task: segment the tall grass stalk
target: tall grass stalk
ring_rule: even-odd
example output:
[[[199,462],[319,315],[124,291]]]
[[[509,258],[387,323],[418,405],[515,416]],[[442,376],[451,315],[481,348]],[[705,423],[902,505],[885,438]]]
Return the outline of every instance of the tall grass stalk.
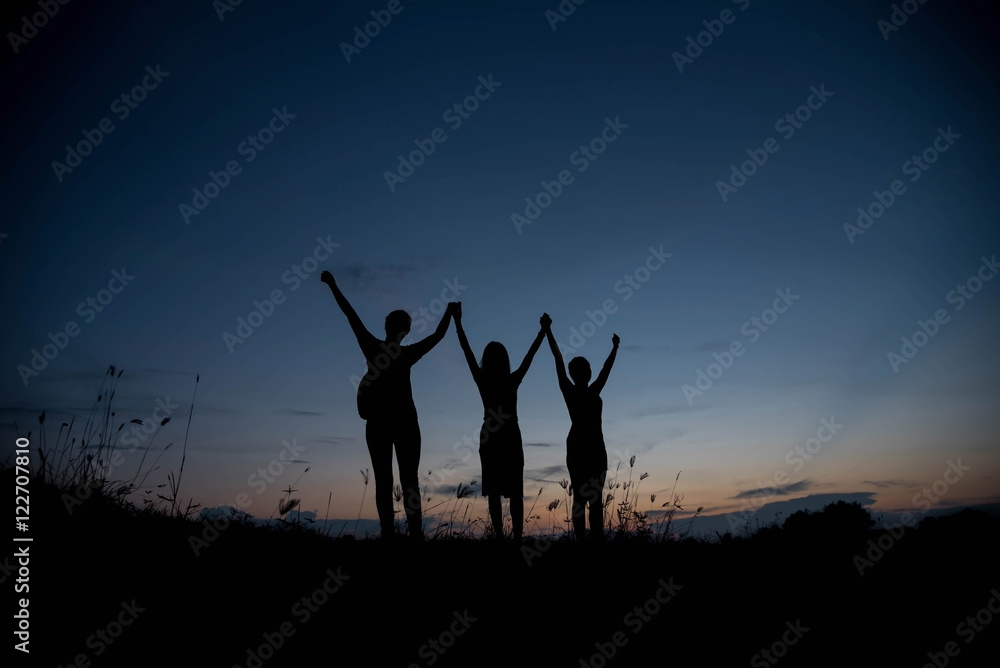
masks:
[[[182,451],[182,458],[176,482],[175,484],[171,474],[170,478],[171,484],[172,502],[175,514],[181,517],[178,494],[186,460],[186,451],[196,395],[200,378],[200,373],[196,377],[196,384],[191,403]],[[193,507],[189,501],[188,509],[185,513],[185,517]]]
[[[364,489],[360,507],[359,508],[359,512],[357,518],[354,533],[356,539],[357,537],[357,533],[361,515],[366,495],[368,483],[369,483],[369,470],[367,469],[361,473],[364,481]]]

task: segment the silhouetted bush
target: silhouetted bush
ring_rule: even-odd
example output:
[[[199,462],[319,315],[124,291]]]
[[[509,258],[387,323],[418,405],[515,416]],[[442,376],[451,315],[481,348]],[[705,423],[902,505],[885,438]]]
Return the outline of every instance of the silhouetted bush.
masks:
[[[784,537],[823,543],[851,543],[865,536],[874,525],[874,521],[868,511],[857,502],[848,503],[842,500],[825,506],[821,512],[799,511],[788,517],[782,527]]]

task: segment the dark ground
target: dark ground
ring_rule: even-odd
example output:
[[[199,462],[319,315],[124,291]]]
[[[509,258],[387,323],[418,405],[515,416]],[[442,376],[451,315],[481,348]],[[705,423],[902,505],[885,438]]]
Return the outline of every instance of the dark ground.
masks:
[[[367,665],[386,666],[514,665],[899,666],[935,665],[927,653],[937,654],[938,666],[995,666],[1000,652],[1000,572],[997,555],[998,520],[972,510],[909,529],[860,575],[853,559],[884,533],[856,527],[848,517],[812,515],[795,527],[765,530],[751,540],[654,544],[632,540],[593,546],[566,542],[520,547],[468,540],[437,540],[418,545],[328,539],[303,530],[272,530],[232,524],[195,554],[188,537],[200,536],[204,527],[184,520],[126,512],[117,505],[92,498],[69,514],[56,491],[33,482],[31,500],[30,659],[15,651],[16,665],[69,666],[81,655],[93,666],[248,666],[248,649],[255,650],[283,626],[291,632],[259,666]],[[130,622],[109,645],[93,634],[102,629],[115,634],[119,616]],[[11,591],[16,574],[0,573],[8,600],[20,598]],[[616,633],[620,645],[605,662],[598,647],[610,654]],[[962,620],[979,613],[978,630]],[[776,644],[772,661],[758,654]],[[301,601],[315,594],[314,612]],[[950,640],[956,657],[943,654]],[[132,600],[141,611],[127,612]],[[996,612],[981,612],[991,602]]]

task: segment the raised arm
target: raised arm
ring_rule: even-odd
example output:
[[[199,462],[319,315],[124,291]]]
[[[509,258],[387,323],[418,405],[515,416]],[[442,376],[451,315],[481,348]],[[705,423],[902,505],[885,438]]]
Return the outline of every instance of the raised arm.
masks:
[[[535,355],[540,347],[543,338],[545,337],[544,330],[540,330],[533,341],[521,364],[518,368],[512,375],[514,380],[517,384],[521,383],[528,370]]]
[[[551,318],[544,313],[540,321],[544,333],[547,339],[555,361],[558,382],[560,389],[564,392],[572,386],[567,376],[562,355],[551,331]]]
[[[329,286],[335,298],[338,305],[346,316],[351,327],[360,345],[364,349],[368,341],[374,337],[366,328],[352,306],[337,285],[333,276],[328,270],[321,273],[321,280]]]
[[[462,317],[461,302],[457,302],[453,310],[453,316],[455,320],[456,331],[459,339],[460,344],[473,377],[478,386],[479,383],[481,371],[477,363],[473,352],[467,338],[462,322]]]
[[[449,303],[442,318],[434,332],[411,346],[409,346],[418,359],[427,353],[443,339],[445,335],[454,311],[454,303]]]
[[[599,394],[602,390],[607,381],[616,357],[620,342],[620,339],[616,333],[612,337],[613,347],[601,371],[591,387],[595,393]]]

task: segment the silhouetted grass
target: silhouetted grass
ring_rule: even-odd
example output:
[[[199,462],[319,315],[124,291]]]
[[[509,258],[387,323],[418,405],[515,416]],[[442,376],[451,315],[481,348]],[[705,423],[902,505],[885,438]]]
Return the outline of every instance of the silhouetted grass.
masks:
[[[168,470],[166,483],[146,486],[148,476],[159,469],[159,460],[174,443],[167,443],[147,469],[143,467],[161,429],[172,419],[168,416],[160,421],[144,449],[135,472],[130,478],[112,479],[112,473],[126,461],[120,442],[122,431],[127,424],[146,425],[138,417],[114,426],[118,419],[114,404],[119,382],[124,372],[111,365],[104,375],[96,398],[79,436],[73,435],[76,416],[68,423],[61,423],[54,443],[50,445],[47,436],[45,410],[39,416],[37,480],[61,489],[70,496],[95,495],[111,499],[129,508],[136,508],[138,503],[147,510],[186,518],[191,517],[200,506],[189,499],[187,507],[180,506],[180,486],[185,462],[191,415],[195,404],[192,400],[179,470],[176,477]],[[169,497],[155,491],[167,487]],[[29,431],[25,435],[30,439],[33,432]]]
[[[840,502],[815,513],[802,512],[743,536],[727,534],[709,542],[688,537],[700,509],[684,520],[678,473],[665,503],[651,493],[645,510],[644,474],[612,475],[606,544],[577,543],[568,529],[569,488],[546,503],[544,488],[534,498],[523,543],[488,541],[490,523],[478,516],[474,480],[427,507],[437,521],[424,545],[331,537],[298,515],[297,480],[285,489],[271,522],[236,513],[196,556],[190,539],[205,536],[205,526],[179,500],[179,483],[162,496],[138,482],[156,476],[159,458],[120,481],[109,475],[108,461],[118,446],[115,411],[110,407],[119,373],[111,370],[82,436],[74,436],[72,423],[61,426],[53,444],[44,441],[45,416],[40,416],[39,453],[45,461],[32,485],[32,513],[44,532],[36,538],[32,606],[41,639],[35,658],[57,666],[88,650],[86,639],[113,619],[121,602],[135,600],[147,611],[100,658],[100,665],[246,665],[246,650],[287,621],[295,622],[295,633],[264,664],[265,668],[335,662],[344,643],[359,647],[375,665],[427,665],[418,653],[421,646],[448,629],[455,612],[467,611],[479,620],[434,665],[466,665],[487,655],[491,662],[516,665],[579,665],[619,631],[628,639],[608,665],[644,665],[680,643],[697,648],[704,665],[742,665],[781,637],[786,621],[801,620],[811,630],[781,659],[781,665],[920,665],[955,637],[956,624],[983,607],[998,584],[995,551],[1000,521],[971,509],[942,518],[925,517],[860,574],[852,558],[889,539],[862,506]],[[289,613],[295,603],[318,588],[331,567],[351,577],[306,623]],[[624,622],[628,613],[653,598],[661,581],[671,580],[683,588],[637,632]],[[973,643],[962,645],[962,665],[986,665],[995,654],[999,627],[988,626]],[[64,497],[76,494],[81,484],[90,492],[68,510]],[[511,615],[524,628],[512,632]],[[522,640],[540,634],[544,642]]]
[[[266,665],[311,665],[309,654],[331,652],[331,639],[350,638],[378,665],[419,665],[418,648],[445,630],[453,611],[467,609],[484,624],[439,665],[461,665],[488,649],[492,658],[515,661],[524,644],[505,641],[509,606],[518,600],[528,633],[540,627],[553,642],[532,646],[532,664],[575,665],[618,630],[629,633],[622,616],[654,595],[658,580],[671,578],[684,587],[647,630],[630,636],[620,665],[633,665],[662,650],[663,637],[682,638],[715,665],[741,665],[780,636],[785,621],[801,618],[812,633],[781,665],[877,665],[875,652],[892,665],[922,665],[919,639],[927,639],[926,653],[950,638],[956,623],[984,605],[996,580],[994,541],[1000,536],[996,519],[971,511],[939,519],[926,518],[861,577],[850,560],[885,532],[864,528],[865,509],[854,516],[842,508],[807,514],[746,538],[729,536],[724,541],[678,540],[660,541],[631,536],[597,545],[559,538],[542,547],[534,535],[520,545],[493,542],[459,533],[456,508],[456,531],[443,531],[422,545],[327,537],[299,522],[234,521],[195,557],[189,538],[203,535],[204,525],[162,507],[155,513],[98,490],[68,514],[60,498],[68,490],[46,482],[33,486],[32,512],[46,519],[45,556],[37,567],[45,576],[44,592],[32,601],[60,631],[47,648],[56,663],[87,649],[83,641],[101,624],[107,624],[118,602],[135,598],[150,612],[147,625],[136,624],[100,665],[132,665],[154,648],[159,662],[197,658],[197,665],[245,665],[245,649],[288,618],[291,605],[320,585],[325,569],[340,567],[352,578],[309,623]],[[174,613],[177,608],[211,610],[212,643],[203,643],[185,618]],[[870,635],[894,640],[869,647]],[[526,548],[539,552],[528,563]],[[568,609],[588,616],[558,614]]]

